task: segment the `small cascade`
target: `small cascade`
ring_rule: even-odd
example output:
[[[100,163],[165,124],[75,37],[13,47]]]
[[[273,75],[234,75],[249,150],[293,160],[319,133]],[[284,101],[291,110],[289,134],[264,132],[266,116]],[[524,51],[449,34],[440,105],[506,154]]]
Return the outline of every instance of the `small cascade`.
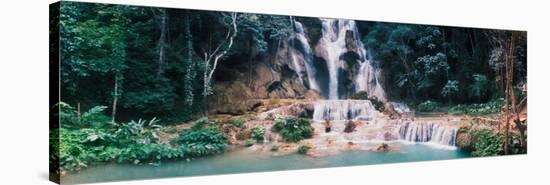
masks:
[[[402,125],[399,130],[400,139],[410,142],[428,142],[448,146],[455,146],[457,128],[449,126],[444,126],[440,124],[432,123],[410,123],[410,122]]]
[[[390,102],[390,103],[393,107],[395,111],[401,114],[409,113],[412,112],[411,108],[407,105],[405,103],[395,102]]]
[[[331,120],[370,120],[376,115],[377,111],[369,100],[324,100],[316,102],[314,109],[313,119],[318,121]]]

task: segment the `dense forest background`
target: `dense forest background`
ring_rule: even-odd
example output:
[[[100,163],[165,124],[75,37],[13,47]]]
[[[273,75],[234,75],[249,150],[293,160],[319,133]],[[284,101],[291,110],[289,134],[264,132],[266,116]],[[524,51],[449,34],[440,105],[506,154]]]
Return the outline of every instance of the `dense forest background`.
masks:
[[[269,63],[294,32],[293,19],[302,22],[307,29],[310,45],[315,45],[320,36],[320,21],[316,18],[190,10],[63,2],[60,17],[61,100],[82,110],[101,105],[108,106],[113,120],[127,121],[133,119],[159,117],[163,123],[172,123],[189,120],[204,113],[209,96],[224,89],[213,88],[213,84],[234,79],[232,69],[245,73],[254,70],[251,66],[260,61]],[[526,96],[522,91],[526,83],[527,58],[526,53],[526,32],[409,24],[357,21],[358,31],[370,56],[383,71],[383,85],[392,100],[403,101],[415,106],[427,102],[437,102],[441,104],[470,104],[497,101],[503,99],[506,79],[505,60],[513,59],[513,84],[516,97]]]

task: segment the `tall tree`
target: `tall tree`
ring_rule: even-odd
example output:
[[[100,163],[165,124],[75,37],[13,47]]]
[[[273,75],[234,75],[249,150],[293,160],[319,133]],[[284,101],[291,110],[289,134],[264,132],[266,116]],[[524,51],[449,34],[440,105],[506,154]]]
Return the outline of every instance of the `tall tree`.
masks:
[[[214,50],[203,50],[203,59],[205,63],[205,67],[203,75],[204,80],[203,91],[203,96],[205,97],[211,94],[212,92],[211,88],[212,78],[220,60],[225,56],[234,44],[234,40],[237,35],[237,12],[233,12],[228,14],[222,14],[222,19],[229,19],[229,23],[226,24],[226,36],[216,45]]]
[[[165,46],[167,34],[168,23],[166,9],[162,8],[158,10],[160,11],[160,13],[159,17],[160,21],[159,25],[160,31],[160,35],[158,41],[158,66],[157,75],[160,76],[162,75],[165,61]]]
[[[185,49],[186,53],[185,54],[184,64],[185,68],[184,87],[184,102],[187,107],[192,107],[194,100],[194,92],[193,83],[196,75],[195,64],[193,60],[194,53],[193,50],[193,40],[192,35],[190,29],[190,21],[191,21],[190,17],[189,12],[186,12],[185,19],[184,31]]]

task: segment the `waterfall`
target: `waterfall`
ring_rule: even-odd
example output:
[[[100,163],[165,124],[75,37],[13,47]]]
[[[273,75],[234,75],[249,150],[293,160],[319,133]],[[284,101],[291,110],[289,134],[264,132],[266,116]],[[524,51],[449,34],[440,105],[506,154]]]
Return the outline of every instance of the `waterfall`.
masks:
[[[309,44],[306,36],[304,30],[303,26],[300,22],[292,20],[294,25],[294,34],[290,40],[293,47],[290,51],[291,59],[293,63],[293,66],[296,70],[296,72],[302,83],[304,84],[303,77],[307,75],[309,88],[314,90],[320,91],[318,83],[314,76],[315,76],[316,71],[313,65],[313,59],[312,50]],[[302,66],[303,64],[305,67],[305,72]]]
[[[374,117],[377,112],[374,107],[369,100],[323,100],[316,102],[315,107],[314,106],[313,120],[321,121],[328,120],[370,120]]]
[[[353,64],[346,63],[343,56],[347,53],[352,53],[356,61],[350,61],[354,62],[360,66],[356,73],[352,75],[355,87],[347,94],[355,93],[359,91],[366,91],[372,96],[376,96],[381,100],[386,101],[385,93],[378,81],[379,70],[375,69],[372,62],[367,59],[367,52],[361,40],[355,21],[342,19],[321,19],[322,25],[322,34],[318,44],[315,48],[316,54],[325,60],[328,71],[328,92],[328,99],[339,99],[346,95],[340,93],[340,90],[344,88],[340,81],[342,77],[341,71],[347,70],[351,72],[356,70],[349,69]]]
[[[374,96],[378,98],[378,99],[382,101],[386,101],[386,96],[385,92],[382,88],[378,80],[378,76],[380,76],[380,70],[378,69],[374,69],[369,59],[360,64],[360,69],[356,78],[355,81],[356,92],[363,91],[367,92],[370,96]]]
[[[340,59],[340,56],[346,51],[345,34],[344,24],[339,24],[339,22],[345,22],[332,19],[321,19],[322,23],[322,35],[316,48],[317,53],[325,59],[329,75],[329,86],[328,99],[339,99],[338,92],[338,77],[339,69],[343,63]],[[336,27],[334,23],[338,24]]]
[[[410,122],[402,125],[399,130],[400,139],[411,142],[428,142],[441,145],[448,146],[455,146],[457,128],[449,126],[444,126],[440,124],[432,123],[410,123]]]

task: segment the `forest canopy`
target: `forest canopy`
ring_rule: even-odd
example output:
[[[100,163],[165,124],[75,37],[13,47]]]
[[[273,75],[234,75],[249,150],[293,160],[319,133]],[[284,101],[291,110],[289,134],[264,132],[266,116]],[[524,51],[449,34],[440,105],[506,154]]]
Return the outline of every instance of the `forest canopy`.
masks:
[[[232,78],[224,69],[244,66],[240,71],[252,71],[253,62],[271,60],[296,30],[293,20],[300,20],[307,28],[310,45],[315,45],[318,41],[321,30],[320,22],[315,18],[191,10],[82,3],[62,2],[61,7],[60,30],[61,82],[62,101],[85,110],[94,106],[105,105],[111,113],[113,121],[160,117],[163,123],[170,123],[190,120],[194,116],[203,113],[208,97],[217,91],[212,84]],[[516,96],[524,96],[522,89],[526,83],[526,36],[525,32],[454,27],[357,21],[359,35],[370,58],[382,69],[383,85],[390,98],[416,104],[428,101],[457,104],[485,103],[503,98],[505,79],[504,61],[508,57],[514,57],[514,89]],[[510,39],[515,34],[514,52],[509,54]]]

